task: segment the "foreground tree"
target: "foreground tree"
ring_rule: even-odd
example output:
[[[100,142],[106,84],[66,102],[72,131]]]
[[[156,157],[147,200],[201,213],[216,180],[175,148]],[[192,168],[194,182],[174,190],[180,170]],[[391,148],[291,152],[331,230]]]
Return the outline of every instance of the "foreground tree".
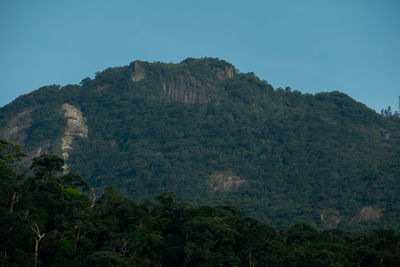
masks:
[[[34,159],[31,168],[34,172],[34,176],[25,175],[20,182],[14,182],[16,175],[11,166],[22,152],[15,144],[3,141],[3,153],[0,157],[2,176],[0,182],[0,248],[0,266],[181,266],[356,266],[400,266],[400,234],[392,230],[381,230],[351,233],[334,230],[322,232],[310,225],[302,223],[277,231],[264,222],[242,216],[240,211],[237,207],[229,205],[194,207],[179,201],[175,195],[170,192],[159,195],[156,203],[148,202],[140,204],[125,198],[114,188],[105,188],[100,196],[89,199],[87,190],[88,186],[81,176],[73,173],[62,174],[63,160],[55,156],[44,155]],[[18,197],[13,200],[10,188],[19,193]]]

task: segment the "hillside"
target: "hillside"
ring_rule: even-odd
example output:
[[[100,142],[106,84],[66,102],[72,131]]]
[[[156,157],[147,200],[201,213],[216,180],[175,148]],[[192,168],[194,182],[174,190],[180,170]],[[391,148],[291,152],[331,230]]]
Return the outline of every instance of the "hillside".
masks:
[[[251,73],[239,73],[231,63],[212,58],[194,59],[189,58],[178,64],[152,63],[136,61],[127,66],[107,69],[96,74],[95,79],[85,78],[80,85],[47,86],[20,97],[0,110],[0,136],[21,144],[32,158],[44,153],[56,153],[65,159],[69,170],[79,172],[93,186],[115,186],[125,195],[139,201],[152,199],[161,192],[173,191],[184,200],[196,204],[234,204],[239,206],[246,215],[254,216],[280,228],[304,220],[322,228],[380,225],[399,229],[400,124],[398,117],[386,118],[340,92],[322,93],[311,95],[285,89],[276,89]]]
[[[164,193],[156,197],[157,203],[152,202],[138,203],[130,199],[123,198],[115,188],[106,187],[101,195],[88,194],[89,186],[79,174],[70,173],[64,174],[63,168],[64,160],[58,156],[45,154],[32,159],[31,172],[26,175],[18,175],[11,167],[25,156],[18,145],[0,138],[0,249],[0,266],[184,266],[357,266],[400,266],[400,233],[389,229],[377,229],[373,231],[355,232],[347,232],[336,229],[321,231],[305,223],[296,224],[288,228],[277,231],[267,224],[250,217],[241,216],[241,211],[233,205],[202,206],[194,207],[186,203],[178,201],[173,193]]]

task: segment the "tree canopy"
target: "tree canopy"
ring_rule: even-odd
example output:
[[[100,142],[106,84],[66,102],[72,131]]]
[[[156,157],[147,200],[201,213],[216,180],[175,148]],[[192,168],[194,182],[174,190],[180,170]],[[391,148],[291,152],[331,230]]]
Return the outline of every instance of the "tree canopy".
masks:
[[[247,215],[265,221],[278,228],[288,227],[292,221],[312,223],[320,229],[366,227],[378,226],[400,229],[398,192],[400,192],[400,119],[396,116],[383,116],[339,92],[303,94],[290,88],[275,88],[252,73],[239,73],[230,63],[217,59],[186,59],[179,64],[152,63],[136,61],[127,66],[107,69],[96,74],[93,79],[85,78],[80,85],[46,86],[19,98],[0,110],[0,133],[6,133],[22,143],[31,156],[40,151],[61,155],[68,153],[67,163],[69,170],[80,174],[95,187],[116,186],[123,196],[142,202],[153,200],[159,194],[172,191],[183,200],[195,205],[209,205],[230,204],[237,206]],[[66,103],[82,113],[82,121],[87,127],[87,135],[77,133],[79,129],[63,108]],[[35,171],[52,173],[51,168],[60,167],[61,161],[52,166],[42,166]],[[73,136],[68,152],[62,150],[62,142]],[[359,217],[362,210],[369,211],[370,216]],[[17,134],[11,129],[21,129]]]
[[[397,266],[400,262],[400,233],[392,230],[384,229],[362,232],[345,232],[337,230],[319,231],[315,227],[305,223],[299,223],[278,231],[265,223],[252,218],[242,216],[238,208],[230,205],[204,206],[195,207],[180,201],[172,192],[165,192],[157,197],[157,202],[136,203],[135,201],[122,197],[118,190],[109,187],[92,203],[93,197],[81,191],[83,180],[78,174],[70,174],[62,175],[59,163],[63,160],[57,156],[43,155],[32,160],[32,167],[54,166],[47,168],[52,174],[45,172],[35,172],[33,176],[26,172],[23,183],[19,183],[13,188],[20,193],[17,201],[10,195],[1,195],[0,208],[0,264],[4,266],[178,266],[373,266]],[[13,150],[7,152],[3,150],[2,158],[15,158]],[[10,189],[9,185],[2,183],[0,187],[2,193]],[[11,143],[6,143],[16,149],[21,154],[18,146]],[[9,209],[14,201],[14,210]],[[78,185],[70,181],[79,181]],[[10,168],[10,162],[5,165]],[[5,177],[1,174],[2,182]]]

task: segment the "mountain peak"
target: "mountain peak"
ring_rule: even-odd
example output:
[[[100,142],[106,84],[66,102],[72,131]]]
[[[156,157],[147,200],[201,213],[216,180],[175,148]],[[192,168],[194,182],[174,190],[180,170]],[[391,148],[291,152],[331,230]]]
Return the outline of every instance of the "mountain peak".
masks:
[[[187,58],[181,62],[168,64],[159,62],[152,63],[138,60],[131,62],[128,66],[112,68],[97,73],[94,80],[86,79],[82,81],[82,85],[93,88],[94,86],[96,92],[100,92],[110,87],[115,87],[121,89],[129,88],[133,92],[139,92],[146,86],[146,92],[140,92],[145,95],[150,96],[160,96],[174,102],[181,102],[189,104],[200,103],[208,103],[211,99],[216,98],[215,91],[219,89],[223,89],[223,82],[236,76],[238,73],[234,66],[226,61],[213,58]]]
[[[63,156],[71,171],[79,172],[94,186],[116,186],[126,195],[138,200],[147,200],[164,191],[173,191],[185,200],[198,204],[222,203],[239,205],[245,213],[268,221],[277,227],[286,227],[288,221],[299,220],[312,222],[322,227],[344,227],[358,223],[391,224],[399,228],[400,206],[396,206],[400,184],[392,180],[399,172],[400,126],[396,121],[383,117],[340,92],[323,93],[312,95],[286,89],[276,89],[253,74],[239,73],[231,63],[214,58],[188,58],[178,63],[149,62],[137,60],[126,66],[110,68],[97,73],[94,79],[84,79],[80,85],[47,86],[19,98],[0,110],[0,136],[20,142],[31,156],[53,153]],[[373,207],[379,216],[366,216],[352,221],[362,207]]]
[[[192,65],[203,65],[209,67],[212,72],[216,74],[219,79],[223,79],[232,78],[238,72],[234,66],[230,63],[223,60],[217,59],[219,58],[203,57],[205,58],[188,58],[182,61],[181,60],[181,64]]]

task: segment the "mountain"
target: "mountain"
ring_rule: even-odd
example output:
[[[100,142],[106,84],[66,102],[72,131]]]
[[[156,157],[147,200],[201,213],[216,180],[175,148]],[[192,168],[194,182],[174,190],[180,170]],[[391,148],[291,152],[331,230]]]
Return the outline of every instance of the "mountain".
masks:
[[[85,78],[79,85],[46,86],[19,98],[0,109],[0,136],[21,144],[31,158],[46,153],[58,154],[66,160],[68,169],[81,174],[93,187],[116,186],[125,195],[139,201],[146,201],[165,191],[173,191],[184,200],[198,205],[237,204],[246,215],[254,216],[280,228],[302,221],[310,222],[321,228],[384,226],[400,229],[400,199],[400,120],[397,116],[385,117],[340,92],[305,94],[289,89],[274,88],[251,73],[241,73],[230,63],[213,58],[187,59],[177,64],[153,63],[137,61],[123,67],[109,68],[96,74],[95,79]]]

